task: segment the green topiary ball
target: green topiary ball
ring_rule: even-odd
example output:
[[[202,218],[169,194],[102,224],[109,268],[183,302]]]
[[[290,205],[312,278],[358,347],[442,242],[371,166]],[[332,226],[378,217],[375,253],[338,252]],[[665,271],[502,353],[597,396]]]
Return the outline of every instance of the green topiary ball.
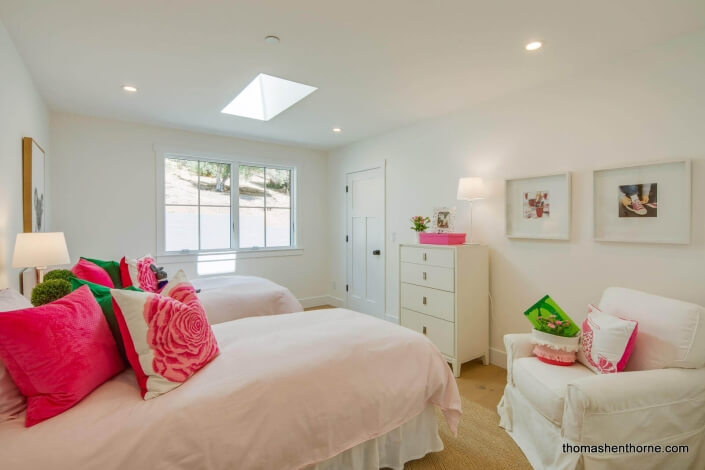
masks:
[[[71,285],[69,281],[62,279],[49,279],[36,286],[32,291],[31,300],[32,304],[36,307],[55,301],[65,296],[71,292]]]
[[[70,270],[62,269],[54,270],[50,271],[44,275],[44,281],[56,279],[64,280],[70,282],[70,279],[75,276]]]

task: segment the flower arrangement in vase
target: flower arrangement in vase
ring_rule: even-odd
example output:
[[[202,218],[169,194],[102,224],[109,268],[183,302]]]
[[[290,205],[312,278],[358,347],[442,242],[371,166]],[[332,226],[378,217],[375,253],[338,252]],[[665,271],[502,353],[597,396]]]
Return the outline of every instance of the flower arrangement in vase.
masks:
[[[419,240],[419,233],[424,232],[429,228],[430,221],[431,221],[429,217],[419,216],[413,216],[410,220],[412,225],[411,229],[416,232],[417,242],[418,244]]]

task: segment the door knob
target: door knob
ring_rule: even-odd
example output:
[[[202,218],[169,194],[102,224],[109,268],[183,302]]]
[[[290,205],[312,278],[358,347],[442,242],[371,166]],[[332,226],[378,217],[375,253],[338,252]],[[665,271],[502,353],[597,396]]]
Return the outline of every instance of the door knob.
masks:
[[[375,255],[381,255],[381,251],[379,250],[373,250],[372,254]]]

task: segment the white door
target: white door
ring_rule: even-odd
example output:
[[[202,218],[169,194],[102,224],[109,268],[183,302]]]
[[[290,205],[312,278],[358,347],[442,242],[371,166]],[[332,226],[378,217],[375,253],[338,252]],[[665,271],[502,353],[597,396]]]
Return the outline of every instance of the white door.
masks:
[[[384,318],[385,310],[385,240],[384,236],[385,226],[385,194],[384,169],[382,167],[347,174],[347,235],[347,305],[350,309]]]

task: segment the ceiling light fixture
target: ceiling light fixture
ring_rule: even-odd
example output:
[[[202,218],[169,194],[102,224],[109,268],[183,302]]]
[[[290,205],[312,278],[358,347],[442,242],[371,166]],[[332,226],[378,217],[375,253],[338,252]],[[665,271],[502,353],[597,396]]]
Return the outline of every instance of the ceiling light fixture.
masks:
[[[280,38],[274,35],[267,35],[264,40],[268,44],[273,44],[271,45],[277,44],[280,42]]]
[[[542,42],[538,41],[533,41],[526,44],[525,49],[528,51],[535,51],[541,48],[542,46]]]
[[[259,120],[268,121],[315,91],[316,87],[303,84],[264,74],[260,74],[244,88],[220,113],[229,114]]]
[[[123,85],[122,89],[127,92],[133,93],[137,92],[137,88],[133,86],[129,85]]]
[[[331,130],[335,133],[339,133],[342,132],[342,129],[338,127],[335,127]]]

